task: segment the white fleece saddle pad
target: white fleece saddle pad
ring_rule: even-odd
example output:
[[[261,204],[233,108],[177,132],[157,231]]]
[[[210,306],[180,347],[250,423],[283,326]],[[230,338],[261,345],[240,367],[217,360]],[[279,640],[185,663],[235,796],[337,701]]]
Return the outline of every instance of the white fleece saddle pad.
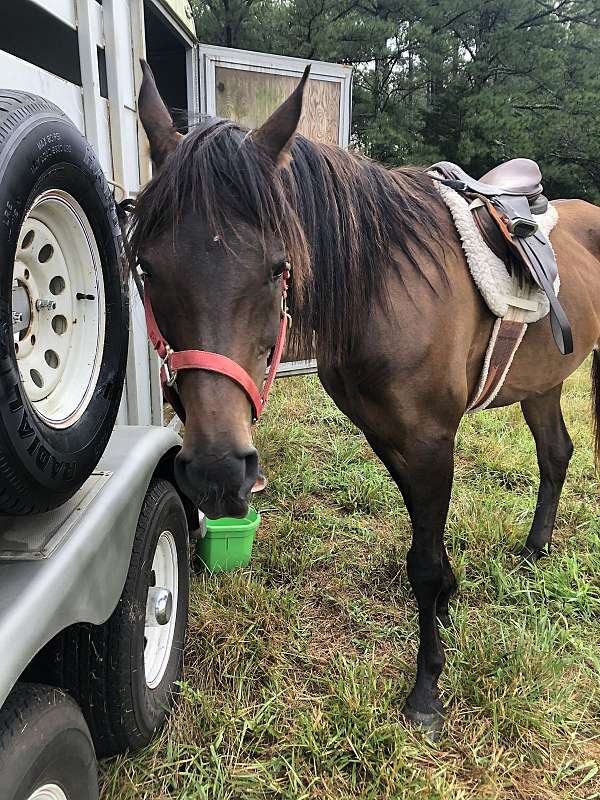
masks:
[[[517,277],[509,274],[505,264],[486,244],[475,222],[468,203],[461,195],[451,188],[435,181],[436,186],[442,198],[448,207],[459,235],[471,274],[484,300],[493,314],[498,317],[506,317],[510,306],[522,309],[522,322],[533,323],[544,317],[549,311],[549,301],[544,292],[536,286],[526,281],[521,287]],[[548,238],[558,220],[558,210],[550,203],[546,212],[535,217],[541,231]],[[554,285],[555,294],[559,294],[560,282],[558,275]]]

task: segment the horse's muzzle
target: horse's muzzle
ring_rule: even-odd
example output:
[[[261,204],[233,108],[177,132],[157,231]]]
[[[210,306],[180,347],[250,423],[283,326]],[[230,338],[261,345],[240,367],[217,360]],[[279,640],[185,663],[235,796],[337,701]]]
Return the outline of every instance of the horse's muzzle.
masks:
[[[251,491],[259,476],[258,452],[251,446],[237,453],[232,452],[218,456],[208,456],[195,452],[187,453],[184,447],[175,460],[175,478],[180,488],[193,503],[210,518],[215,519],[222,517],[243,517],[247,514]]]

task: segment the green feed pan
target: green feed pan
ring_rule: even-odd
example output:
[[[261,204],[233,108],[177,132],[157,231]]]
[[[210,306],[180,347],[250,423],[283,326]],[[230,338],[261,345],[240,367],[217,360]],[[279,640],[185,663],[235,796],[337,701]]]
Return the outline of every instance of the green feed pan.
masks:
[[[260,514],[251,506],[246,517],[242,519],[232,518],[223,518],[215,520],[206,519],[207,529],[206,535],[197,541],[197,554],[208,570],[214,573],[231,571],[242,566],[247,566],[250,561],[255,534],[261,519]]]

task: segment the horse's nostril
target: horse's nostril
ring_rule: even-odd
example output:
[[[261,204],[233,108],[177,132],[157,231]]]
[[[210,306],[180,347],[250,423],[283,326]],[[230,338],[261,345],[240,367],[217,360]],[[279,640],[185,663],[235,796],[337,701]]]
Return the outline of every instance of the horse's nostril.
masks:
[[[257,451],[253,449],[252,452],[248,453],[244,458],[246,467],[246,475],[253,474],[258,471],[258,455]]]
[[[241,496],[246,497],[250,492],[258,476],[259,470],[258,452],[253,448],[242,457],[245,465],[245,471],[244,480],[241,492]]]

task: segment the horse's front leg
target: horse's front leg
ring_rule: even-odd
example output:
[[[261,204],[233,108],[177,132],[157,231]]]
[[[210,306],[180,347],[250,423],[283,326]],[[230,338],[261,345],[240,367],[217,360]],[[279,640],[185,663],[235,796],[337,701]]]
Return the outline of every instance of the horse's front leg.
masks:
[[[412,520],[413,517],[413,505],[411,497],[411,484],[409,471],[405,458],[388,443],[381,442],[372,434],[366,434],[366,438],[374,451],[386,467],[400,490]],[[450,625],[449,606],[450,599],[457,589],[457,583],[445,546],[442,540],[442,558],[444,566],[442,585],[437,598],[436,616],[445,628]],[[451,434],[452,450],[454,438]],[[450,468],[452,474],[453,466],[451,464]]]
[[[420,640],[418,653],[416,682],[406,701],[405,714],[408,719],[431,731],[438,731],[445,713],[438,692],[438,681],[444,665],[444,651],[438,628],[438,613],[447,614],[448,599],[455,586],[454,577],[450,568],[443,540],[453,478],[454,431],[440,431],[424,436],[418,433],[412,442],[404,448],[404,459],[406,463],[410,497],[409,512],[413,527],[412,543],[407,556],[408,575],[418,606]]]
[[[438,393],[446,401],[441,408],[432,408],[431,398],[408,397],[406,380],[400,381],[400,387],[382,387],[375,381],[356,387],[355,371],[326,370],[320,365],[320,380],[340,409],[362,429],[373,449],[387,468],[403,495],[413,526],[412,544],[407,556],[408,576],[418,604],[420,641],[418,653],[416,682],[407,699],[405,713],[408,719],[433,732],[440,731],[444,710],[438,694],[438,680],[444,665],[444,652],[438,629],[438,616],[447,621],[449,598],[457,586],[445,548],[443,537],[453,478],[454,440],[465,398],[457,397],[453,404],[449,403],[448,394]],[[403,396],[404,404],[396,402],[399,395]]]

